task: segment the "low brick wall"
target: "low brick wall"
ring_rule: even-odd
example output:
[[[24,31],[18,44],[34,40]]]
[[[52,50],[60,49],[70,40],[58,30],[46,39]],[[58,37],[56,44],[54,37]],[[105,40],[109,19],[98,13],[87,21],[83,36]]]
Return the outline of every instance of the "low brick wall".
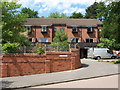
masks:
[[[76,48],[76,51],[75,49],[71,49],[71,52],[47,52],[43,55],[35,54],[31,53],[27,54],[28,53],[24,54],[4,54],[2,59],[1,60],[1,65],[0,63],[1,70],[0,72],[2,72],[1,77],[8,77],[17,76],[30,75],[34,74],[49,73],[61,71],[72,70],[76,69],[81,67],[81,64],[79,56],[79,52]],[[66,55],[68,56],[64,57]],[[62,56],[59,55],[64,55]]]

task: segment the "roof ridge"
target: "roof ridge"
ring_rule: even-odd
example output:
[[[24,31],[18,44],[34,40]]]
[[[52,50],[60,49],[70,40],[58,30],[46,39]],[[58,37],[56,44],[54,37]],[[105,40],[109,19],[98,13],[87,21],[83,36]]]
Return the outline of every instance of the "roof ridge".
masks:
[[[49,25],[50,25],[54,23],[55,25],[55,23],[58,24],[59,23],[60,24],[64,23],[68,25],[81,25],[85,26],[83,25],[90,26],[96,26],[98,24],[102,24],[102,22],[100,20],[96,19],[78,19],[64,18],[26,18],[26,21],[28,21],[24,24],[29,25],[46,25],[44,24]]]
[[[62,19],[75,20],[100,20],[98,19],[88,19],[78,18],[80,19],[76,18],[25,18],[28,19]]]

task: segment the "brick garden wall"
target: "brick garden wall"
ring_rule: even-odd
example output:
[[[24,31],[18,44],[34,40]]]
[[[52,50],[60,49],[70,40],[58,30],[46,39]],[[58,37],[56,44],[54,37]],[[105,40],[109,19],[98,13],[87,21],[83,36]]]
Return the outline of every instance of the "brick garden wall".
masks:
[[[1,77],[8,77],[17,76],[30,75],[34,74],[49,73],[61,71],[72,70],[76,69],[81,67],[81,62],[79,56],[80,58],[79,54],[79,50],[75,49],[71,49],[71,51],[69,52],[47,52],[43,55],[35,54],[31,53],[27,54],[28,53],[24,54],[4,54],[1,60],[1,66],[0,64],[1,70]],[[67,55],[67,57],[61,57],[58,55]]]

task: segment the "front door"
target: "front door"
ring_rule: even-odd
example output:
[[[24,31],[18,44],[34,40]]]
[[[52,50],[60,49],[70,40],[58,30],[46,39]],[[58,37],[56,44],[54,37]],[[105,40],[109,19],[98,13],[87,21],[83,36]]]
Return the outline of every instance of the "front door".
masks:
[[[87,58],[87,53],[88,49],[80,49],[80,58]]]

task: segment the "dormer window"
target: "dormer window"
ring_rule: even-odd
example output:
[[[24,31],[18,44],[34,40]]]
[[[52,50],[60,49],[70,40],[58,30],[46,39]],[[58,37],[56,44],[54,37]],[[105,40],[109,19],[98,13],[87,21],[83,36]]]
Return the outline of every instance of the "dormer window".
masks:
[[[77,27],[73,27],[72,29],[72,33],[77,33],[78,31]]]
[[[45,32],[46,34],[47,30],[47,27],[46,26],[42,26],[42,28],[41,32],[44,33]]]
[[[92,27],[88,27],[87,33],[93,33],[93,28]]]

